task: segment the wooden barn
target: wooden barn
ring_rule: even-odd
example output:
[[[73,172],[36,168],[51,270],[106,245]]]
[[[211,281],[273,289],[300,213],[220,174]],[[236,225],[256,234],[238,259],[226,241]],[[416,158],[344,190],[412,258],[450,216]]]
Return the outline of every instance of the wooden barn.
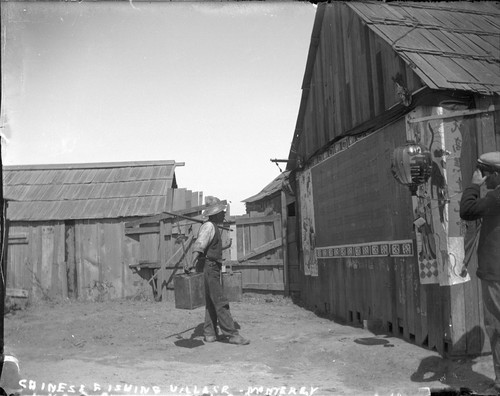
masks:
[[[500,149],[500,10],[497,2],[329,2],[318,4],[302,87],[302,97],[287,166],[290,178],[294,179],[299,246],[301,297],[307,307],[354,325],[372,326],[443,354],[474,354],[488,351],[489,343],[483,329],[480,285],[475,274],[477,262],[474,254],[466,261],[476,224],[462,222],[458,213],[461,192],[471,179],[477,157],[484,152]],[[397,182],[391,171],[394,151],[410,140],[422,145],[432,156],[432,176],[412,195],[408,187]],[[468,262],[468,275],[461,274],[464,262]]]
[[[66,298],[95,300],[112,298],[135,297],[145,294],[149,295],[152,289],[148,283],[151,274],[134,268],[140,262],[148,259],[148,245],[139,239],[126,235],[124,224],[168,211],[178,211],[201,205],[202,194],[176,187],[175,167],[185,165],[174,161],[147,161],[140,162],[7,166],[3,167],[4,195],[8,202],[7,214],[8,232],[7,287],[27,293],[29,298],[40,299]]]

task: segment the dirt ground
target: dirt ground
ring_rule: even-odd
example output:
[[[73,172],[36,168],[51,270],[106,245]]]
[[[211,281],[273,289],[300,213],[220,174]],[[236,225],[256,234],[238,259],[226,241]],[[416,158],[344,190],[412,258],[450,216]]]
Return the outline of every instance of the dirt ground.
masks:
[[[327,395],[430,395],[430,391],[468,387],[479,393],[490,387],[493,374],[491,355],[472,359],[444,360],[436,353],[383,334],[374,334],[367,330],[343,325],[318,316],[283,297],[245,294],[242,302],[231,303],[231,310],[243,336],[252,339],[249,346],[237,346],[222,342],[204,343],[202,333],[203,307],[192,310],[176,309],[174,303],[139,300],[122,300],[92,303],[75,302],[44,303],[9,312],[5,318],[5,352],[14,354],[20,362],[22,395],[44,394],[173,395]]]

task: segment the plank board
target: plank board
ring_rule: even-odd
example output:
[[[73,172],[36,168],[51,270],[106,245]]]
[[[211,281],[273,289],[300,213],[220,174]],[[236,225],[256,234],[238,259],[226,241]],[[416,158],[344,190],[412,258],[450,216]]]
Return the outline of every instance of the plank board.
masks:
[[[125,230],[125,234],[129,236],[131,235],[152,234],[157,233],[161,230],[159,230],[159,226],[143,226],[145,227],[131,228],[126,228]]]
[[[172,235],[173,226],[172,222],[165,221],[164,228],[164,238],[159,242],[158,249],[165,249],[165,258],[171,257],[174,253],[174,243]],[[158,292],[161,297],[162,301],[167,301],[169,296],[167,291],[168,287],[168,281],[171,277],[172,271],[166,268],[160,271],[162,272],[162,279],[158,276]],[[169,202],[169,207],[168,205],[167,211],[171,212],[174,211],[174,205],[176,205],[174,201],[176,196],[175,191],[176,190],[172,190],[172,194],[167,198],[167,202]]]
[[[263,254],[282,246],[282,241],[280,237],[279,239],[275,239],[265,243],[253,249],[248,253],[242,257],[238,259],[239,262],[243,262],[255,257]],[[255,234],[258,235],[263,235],[261,234]]]
[[[405,271],[404,275],[404,279],[406,291],[406,298],[405,311],[406,315],[405,330],[404,334],[406,339],[414,339],[416,330],[415,329],[416,318],[415,305],[416,307],[414,288],[414,281],[418,281],[418,275],[412,270],[419,267],[416,259],[410,258],[405,258],[401,261]]]
[[[41,271],[39,275],[40,285],[44,293],[49,293],[52,279],[52,271],[54,256],[54,226],[46,226],[42,228],[41,263]]]
[[[248,217],[236,216],[235,218],[236,224],[237,226],[242,225],[248,225],[252,224],[259,225],[269,223],[273,223],[278,220],[279,222],[281,219],[281,215],[272,215],[270,216],[260,216]]]
[[[6,296],[10,297],[23,298],[28,298],[29,294],[28,290],[20,289],[7,288],[6,291]]]
[[[65,227],[64,223],[60,222],[56,227],[55,244],[54,265],[53,278],[54,285],[53,283],[52,291],[54,296],[62,296],[63,300],[68,298],[67,273],[67,264],[65,258],[66,247],[65,242]]]

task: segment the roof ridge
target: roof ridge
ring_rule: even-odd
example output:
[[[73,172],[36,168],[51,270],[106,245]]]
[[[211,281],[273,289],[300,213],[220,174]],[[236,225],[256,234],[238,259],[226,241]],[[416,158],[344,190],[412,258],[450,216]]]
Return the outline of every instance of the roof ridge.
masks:
[[[170,165],[173,166],[184,166],[185,162],[177,162],[174,160],[159,160],[153,161],[138,161],[116,162],[85,163],[73,163],[51,164],[6,165],[3,166],[3,170],[7,171],[12,170],[67,170],[98,169],[112,168],[135,167],[158,166]]]
[[[415,52],[421,54],[438,55],[445,56],[451,58],[473,59],[489,61],[493,63],[500,63],[500,59],[492,55],[482,55],[466,53],[461,53],[449,51],[426,49],[425,50],[416,48],[406,47],[398,45],[393,45],[393,47],[396,51]]]
[[[25,182],[16,184],[4,183],[4,187],[27,186],[62,186],[85,185],[110,184],[116,184],[138,182],[165,181],[171,180],[172,177],[165,176],[165,177],[148,178],[134,179],[121,180],[107,181],[97,181],[93,180],[86,182],[75,182],[53,183],[54,182],[46,183],[29,183]]]
[[[500,26],[492,25],[498,28],[499,32],[489,32],[482,30],[468,29],[460,28],[456,28],[449,26],[445,26],[436,24],[422,23],[418,21],[411,19],[403,19],[381,18],[374,17],[365,22],[369,25],[375,25],[379,24],[401,26],[426,29],[435,30],[442,30],[457,33],[473,34],[485,36],[485,35],[500,36],[500,30]]]
[[[389,6],[403,7],[410,8],[417,8],[429,10],[438,10],[456,12],[471,14],[483,15],[494,16],[500,16],[500,11],[499,13],[477,10],[450,7],[428,6],[429,2],[425,2],[425,4],[420,4],[417,2],[401,2],[403,3],[395,2],[390,2]],[[375,1],[369,3],[379,3]]]
[[[26,200],[21,200],[14,198],[9,199],[17,203],[24,203],[28,204],[44,202],[69,202],[92,201],[106,200],[121,199],[128,199],[135,200],[138,198],[159,197],[163,197],[167,198],[165,194],[152,194],[150,195],[143,195],[125,196],[127,197],[119,196],[103,197],[81,198],[55,199],[48,199]]]

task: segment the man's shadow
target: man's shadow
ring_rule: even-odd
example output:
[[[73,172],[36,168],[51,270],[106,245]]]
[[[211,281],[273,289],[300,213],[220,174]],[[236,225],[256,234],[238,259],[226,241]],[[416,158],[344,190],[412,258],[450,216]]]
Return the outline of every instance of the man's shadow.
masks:
[[[190,348],[190,349],[204,345],[203,341],[196,338],[203,338],[203,331],[204,323],[199,323],[196,327],[188,329],[183,332],[174,334],[167,337],[167,338],[171,337],[175,337],[178,339],[174,343],[176,346],[186,348]],[[190,330],[193,330],[192,334],[188,338],[184,338],[182,335]]]
[[[473,370],[473,367],[476,362],[476,358],[480,356],[480,352],[476,355],[440,357],[442,356],[430,356],[422,359],[416,371],[411,375],[410,379],[414,382],[441,382],[443,386],[435,389],[431,389],[431,395],[437,395],[445,389],[452,389],[457,391],[456,395],[469,394],[472,393],[459,393],[468,390],[478,392],[484,392],[493,385],[493,379],[488,377]],[[467,333],[457,344],[461,345],[462,340],[474,337],[480,344],[478,349],[482,352],[485,336],[483,331],[478,325]]]
[[[201,340],[197,338],[204,338],[204,323],[199,323],[196,327],[185,330],[185,331],[167,336],[166,338],[175,337],[178,339],[173,343],[179,347],[189,348],[193,348],[201,346],[206,344]],[[193,330],[192,334],[188,338],[184,338],[182,335],[190,330]],[[228,343],[227,337],[219,336],[218,341]],[[234,322],[235,327],[238,331],[241,327],[235,320]]]

